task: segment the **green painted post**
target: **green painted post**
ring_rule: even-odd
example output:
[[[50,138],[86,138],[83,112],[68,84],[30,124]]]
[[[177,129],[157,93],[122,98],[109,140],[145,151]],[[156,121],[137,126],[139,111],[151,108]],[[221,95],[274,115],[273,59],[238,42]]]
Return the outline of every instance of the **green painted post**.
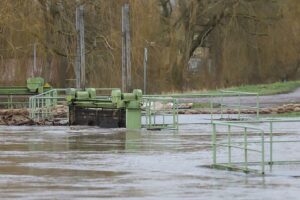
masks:
[[[43,104],[45,104],[45,100],[43,99],[41,99],[42,104],[41,107],[42,120],[44,120],[45,116],[44,115],[45,111],[44,110],[45,105]]]
[[[223,119],[223,93],[221,93],[221,119]]]
[[[38,118],[37,116],[38,122],[40,120],[40,116],[39,112],[40,106],[40,99],[37,99],[37,114]]]
[[[141,127],[141,111],[142,110],[138,109],[127,108],[126,111],[126,128],[131,129],[140,129]]]
[[[156,104],[155,106],[156,101],[154,99],[153,104],[153,111],[154,109],[153,122],[155,126],[156,123]]]
[[[270,122],[270,163],[268,164],[272,165],[273,163],[273,122]]]
[[[238,97],[239,101],[238,108],[238,119],[240,119],[241,111],[241,97],[239,92]]]
[[[213,164],[216,165],[217,161],[216,156],[217,158],[216,153],[217,155],[216,150],[216,124],[213,124],[213,128],[212,141],[213,156]]]
[[[151,102],[149,98],[148,101],[149,103],[148,108],[149,112],[148,113],[149,119],[149,123],[148,128],[151,128],[152,121],[151,110]]]
[[[165,127],[165,113],[164,115],[166,107],[166,103],[164,100],[163,105],[163,111],[162,115],[163,119],[163,123],[162,126]]]
[[[149,99],[146,99],[145,105],[146,113],[146,127],[149,128],[150,128],[150,124],[149,126],[150,122],[150,121],[149,117],[150,115],[149,111],[150,113],[149,108],[150,110],[149,105]]]
[[[265,151],[264,144],[265,146],[264,137],[264,133],[265,132],[261,131],[261,145],[262,143],[261,148],[262,148],[261,150],[262,154],[261,161],[261,166],[262,174],[266,173],[265,172]]]
[[[211,123],[213,120],[213,102],[212,98],[213,100],[212,95],[209,96],[210,104],[210,111],[211,119]]]
[[[173,128],[176,128],[176,114],[175,107],[176,105],[174,103],[174,98],[173,101],[173,106],[172,110],[173,114]]]
[[[244,152],[245,166],[246,172],[248,169],[248,151],[247,146],[248,148],[247,132],[247,128],[244,128]]]
[[[179,122],[178,109],[178,103],[177,99],[175,100],[176,106],[176,114],[175,112],[176,116],[176,126],[178,127],[176,127],[178,131],[179,127]]]
[[[259,119],[259,112],[260,108],[259,99],[259,94],[257,94],[256,100],[257,114],[256,112],[257,117],[256,115],[257,119]]]
[[[229,124],[228,129],[228,158],[229,166],[231,166],[231,127]]]

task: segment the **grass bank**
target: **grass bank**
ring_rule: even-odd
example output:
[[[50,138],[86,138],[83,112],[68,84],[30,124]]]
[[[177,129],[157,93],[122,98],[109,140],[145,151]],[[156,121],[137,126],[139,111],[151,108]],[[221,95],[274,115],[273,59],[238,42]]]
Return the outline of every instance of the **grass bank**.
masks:
[[[226,88],[229,90],[236,90],[244,92],[251,92],[258,93],[261,95],[269,95],[278,94],[287,93],[291,92],[300,87],[300,81],[290,81],[286,82],[278,82],[270,84],[265,84],[251,85],[247,85],[236,87]]]
[[[215,93],[219,90],[231,90],[245,92],[250,92],[257,93],[260,95],[270,95],[287,93],[291,92],[300,87],[300,80],[296,81],[278,82],[268,84],[246,85],[244,85],[236,87],[223,88],[215,90],[201,91],[193,91],[181,93],[175,93],[175,95],[178,94],[184,94],[188,95],[193,94],[206,94]]]

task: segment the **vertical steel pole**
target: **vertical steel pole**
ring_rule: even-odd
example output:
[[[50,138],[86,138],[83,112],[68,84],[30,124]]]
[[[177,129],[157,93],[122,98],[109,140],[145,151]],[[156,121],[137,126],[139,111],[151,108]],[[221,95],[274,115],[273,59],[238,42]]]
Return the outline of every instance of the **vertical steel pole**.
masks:
[[[272,165],[273,163],[273,122],[270,122],[270,163],[268,164]]]
[[[256,112],[257,117],[256,115],[257,119],[259,119],[259,112],[260,108],[259,99],[259,94],[257,94],[256,100],[257,114]]]
[[[36,64],[36,59],[37,55],[35,54],[37,54],[36,49],[36,43],[34,43],[33,48],[33,62],[32,77],[36,76],[35,75],[35,73],[37,68],[35,67],[37,67]]]
[[[79,89],[80,89],[80,85],[81,79],[80,81],[81,76],[80,74],[81,70],[80,69],[81,65],[80,56],[81,53],[80,48],[80,35],[79,37],[80,31],[80,11],[78,6],[76,9],[76,33],[77,37],[76,50],[76,54],[75,67],[76,83],[76,88]]]
[[[84,6],[80,4],[79,8],[76,8],[76,21],[77,41],[77,47],[76,66],[76,86],[79,90],[79,88],[85,89],[85,53],[84,26]]]
[[[231,165],[231,127],[229,124],[228,129],[228,161],[230,167]]]
[[[128,92],[131,88],[131,47],[130,28],[130,10],[129,5],[127,2],[122,8],[122,86],[123,92]]]
[[[239,100],[238,111],[238,119],[240,119],[241,111],[241,97],[239,92],[238,96]]]
[[[125,16],[124,5],[122,8],[122,64],[121,68],[122,74],[122,92],[127,92],[126,81],[127,83],[126,79],[127,81],[126,74],[126,50],[125,46],[126,42],[125,33]]]
[[[221,91],[221,120],[223,117],[223,93]]]
[[[213,124],[213,128],[212,141],[213,155],[213,164],[216,165],[216,161],[217,163],[216,158],[216,124]]]
[[[264,133],[265,132],[261,131],[261,145],[262,143],[261,148],[262,155],[261,160],[261,166],[262,174],[266,173],[265,172],[265,151],[264,144],[265,146],[264,137]]]
[[[80,22],[79,20],[80,26],[79,32],[80,40],[80,65],[81,73],[80,71],[81,80],[80,85],[82,89],[85,89],[85,84],[86,80],[85,75],[85,41],[84,36],[85,38],[84,29],[84,8],[82,4],[79,8],[80,10]]]
[[[212,95],[209,96],[210,102],[210,112],[211,124],[213,120],[213,100]]]
[[[247,128],[244,128],[244,154],[245,168],[247,172],[248,168],[248,151],[247,146],[248,148],[248,144],[247,141],[248,143],[247,136]]]
[[[179,118],[178,114],[179,116],[178,111],[178,100],[177,99],[175,100],[176,106],[176,117],[177,129],[179,129]],[[175,105],[175,104],[174,103],[174,105]]]

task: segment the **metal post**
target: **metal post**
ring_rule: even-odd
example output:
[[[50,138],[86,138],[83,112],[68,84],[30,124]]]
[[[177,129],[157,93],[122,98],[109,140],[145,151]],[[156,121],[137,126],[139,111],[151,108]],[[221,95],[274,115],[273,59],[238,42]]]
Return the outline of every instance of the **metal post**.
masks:
[[[178,131],[179,126],[179,122],[178,109],[178,100],[177,99],[175,100],[176,106],[176,117],[177,129]]]
[[[229,124],[228,129],[228,161],[230,167],[231,165],[231,127]]]
[[[80,5],[79,8],[77,6],[76,11],[76,22],[77,42],[77,47],[76,66],[76,88],[80,89],[80,88],[84,89],[85,87],[85,50],[84,31],[84,9],[83,5]]]
[[[131,47],[130,28],[130,12],[129,5],[127,2],[122,8],[122,88],[123,92],[128,92],[131,88]]]
[[[261,131],[261,150],[262,154],[261,161],[261,166],[262,174],[266,173],[265,172],[265,156],[264,158],[265,154],[265,150],[264,145],[265,145],[264,138],[264,133],[265,132]]]
[[[273,163],[273,122],[270,122],[270,160],[269,164],[272,165]]]
[[[148,49],[146,48],[144,48],[144,94],[147,94],[147,68],[148,54]]]
[[[260,107],[259,100],[259,96],[257,93],[256,102],[257,100],[256,105],[257,107],[257,111],[256,115],[258,116],[256,116],[258,120],[259,118],[259,113]]]
[[[221,119],[223,119],[223,93],[221,93]]]
[[[213,97],[211,96],[209,97],[210,101],[210,113],[211,117],[210,115],[211,119],[211,124],[213,120]]]
[[[248,152],[247,145],[248,147],[247,140],[247,128],[244,128],[244,152],[245,166],[245,170],[248,171]]]
[[[238,96],[239,100],[238,109],[238,119],[240,119],[241,113],[241,97],[239,92]]]
[[[213,155],[213,164],[216,165],[216,124],[213,124],[213,128],[212,141]]]

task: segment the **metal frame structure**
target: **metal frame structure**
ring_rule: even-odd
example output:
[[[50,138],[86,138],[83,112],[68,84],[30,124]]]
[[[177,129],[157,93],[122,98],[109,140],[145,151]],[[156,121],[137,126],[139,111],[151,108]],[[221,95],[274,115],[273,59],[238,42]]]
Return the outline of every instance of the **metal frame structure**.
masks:
[[[178,106],[177,99],[168,97],[145,97],[147,98],[143,98],[143,103],[145,107],[145,113],[144,111],[145,121],[145,127],[148,129],[178,129]],[[158,107],[157,103],[161,105]]]
[[[53,110],[58,104],[62,104],[62,103],[66,104],[67,100],[66,102],[65,94],[67,90],[65,89],[53,89],[34,96],[29,97],[29,115],[32,120],[37,121],[49,119],[53,119]],[[59,94],[64,92],[64,95]]]
[[[218,169],[222,169],[238,171],[242,171],[246,173],[254,172],[253,173],[265,174],[265,165],[269,165],[288,164],[300,164],[300,160],[274,160],[274,144],[281,143],[300,143],[300,140],[274,140],[274,124],[281,123],[300,122],[300,119],[261,119],[259,120],[254,120],[245,122],[241,121],[233,122],[228,121],[226,122],[218,122],[216,121],[212,122],[212,152],[213,162],[212,167]],[[231,152],[233,148],[240,149],[244,151],[243,162],[232,162],[232,156]],[[227,148],[228,156],[227,162],[217,162],[217,158],[218,148]],[[227,131],[225,133],[223,132],[222,136],[226,136],[225,141],[227,142],[218,142],[217,139],[218,137],[217,126],[223,126],[227,127]],[[261,159],[257,161],[248,162],[248,152],[256,152],[261,154]],[[255,131],[259,133],[261,138],[260,141],[248,139],[256,133],[250,133],[249,130]],[[239,136],[237,137],[243,136],[243,141],[232,141],[232,135]],[[259,125],[264,123],[268,123],[269,127],[268,131],[264,131]],[[233,126],[244,130],[241,132],[233,132],[232,130]],[[258,145],[258,149],[249,148],[250,145]],[[253,166],[259,166],[262,168],[260,170],[252,169]],[[246,125],[244,123],[257,125],[253,126]],[[265,151],[267,143],[269,147],[269,149]]]
[[[144,95],[143,97],[146,110],[144,114],[146,121],[145,126],[150,129],[156,127],[161,129],[168,128],[172,127],[178,129],[178,125],[185,125],[181,123],[180,124],[178,119],[179,107],[180,103],[197,103],[197,99],[202,98],[206,98],[210,115],[210,123],[217,119],[214,117],[217,113],[221,115],[222,120],[227,109],[236,109],[237,115],[237,120],[242,120],[242,109],[253,109],[256,114],[255,118],[259,120],[260,111],[259,94],[257,93],[242,92],[236,91],[221,90],[217,93],[197,94],[186,94],[164,95]],[[167,125],[162,122],[162,125],[156,123],[156,118],[160,115],[163,117],[169,114],[175,119],[176,117],[175,123]],[[250,96],[256,96],[256,106],[251,106],[243,105],[241,98],[243,96]],[[237,104],[228,104],[224,103],[224,96],[237,96],[238,100]],[[165,104],[168,103],[173,103],[176,112],[171,110],[170,108],[166,110],[166,106],[162,106],[160,110],[156,106],[155,108],[155,103]],[[220,106],[216,112],[214,105]],[[229,119],[229,113],[227,118]]]

